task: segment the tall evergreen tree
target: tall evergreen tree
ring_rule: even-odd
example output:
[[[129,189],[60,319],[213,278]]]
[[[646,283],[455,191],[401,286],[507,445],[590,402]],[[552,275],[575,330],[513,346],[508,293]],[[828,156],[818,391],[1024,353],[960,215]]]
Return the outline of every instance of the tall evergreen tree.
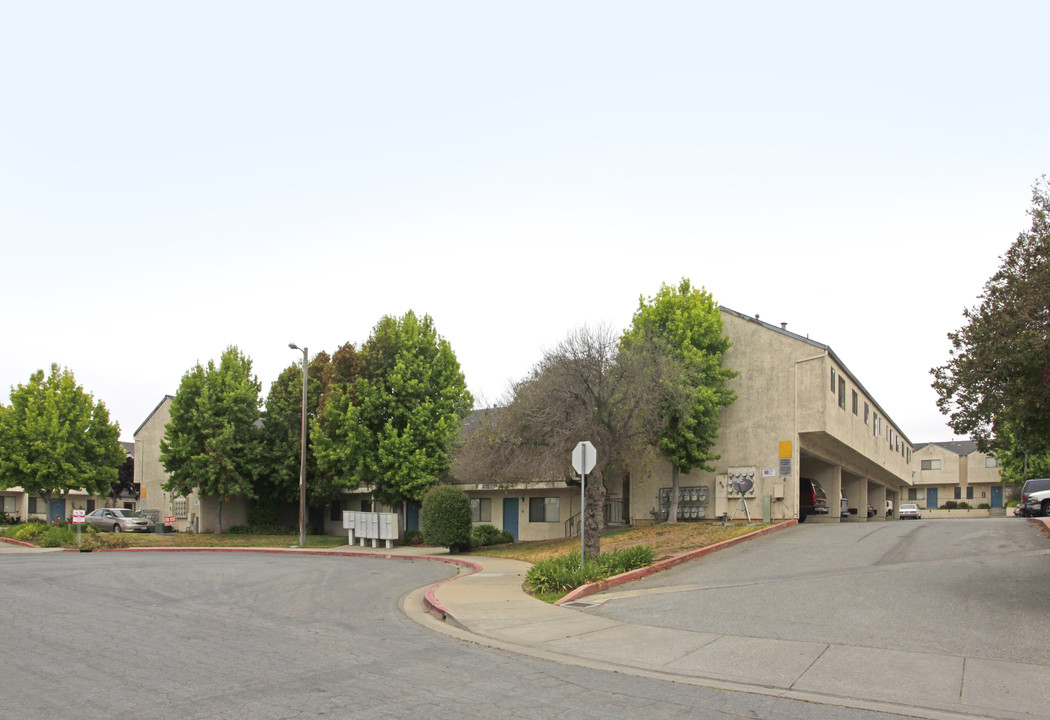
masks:
[[[1050,451],[1050,185],[1044,175],[1032,188],[1031,229],[1021,233],[1003,257],[1001,267],[986,283],[979,307],[964,311],[966,326],[948,335],[952,345],[948,363],[932,370],[940,410],[950,417],[949,424],[960,435],[969,435],[984,452],[990,450],[994,437],[1010,432],[1012,444],[1023,452],[1038,454]]]

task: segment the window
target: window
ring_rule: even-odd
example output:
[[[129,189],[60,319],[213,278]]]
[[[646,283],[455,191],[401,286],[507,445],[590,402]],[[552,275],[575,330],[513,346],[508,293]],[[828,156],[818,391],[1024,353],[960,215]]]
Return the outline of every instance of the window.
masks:
[[[840,377],[838,381],[838,404],[840,408],[845,409],[846,403],[846,384],[844,379]]]
[[[370,500],[364,499],[360,501],[360,512],[373,512],[373,502]]]
[[[472,522],[477,523],[487,523],[491,522],[491,506],[492,502],[491,498],[471,498],[470,502],[472,518]]]
[[[831,385],[830,389],[833,394],[836,390],[836,372],[834,368],[831,368],[830,373],[831,381]]]
[[[553,497],[534,497],[529,499],[529,522],[560,522],[560,499]]]
[[[93,499],[88,499],[86,502],[86,512],[91,512],[95,510],[95,505],[96,501]]]
[[[858,415],[859,405],[859,396],[856,390],[852,390],[852,411],[854,415]]]
[[[27,510],[28,514],[46,514],[43,503],[41,498],[35,497],[30,497],[28,500],[28,506]]]
[[[872,413],[873,420],[872,424],[873,432],[873,436],[878,437],[881,433],[881,426],[880,419],[877,413]]]
[[[910,465],[911,459],[911,449],[907,448],[906,460]]]
[[[926,496],[926,492],[925,488],[909,488],[908,493],[908,500],[919,501],[925,502]]]
[[[866,426],[869,425],[870,415],[870,409],[869,405],[866,401],[864,404],[864,422]]]
[[[954,489],[954,499],[958,500],[961,499],[961,488],[957,486]]]
[[[921,470],[941,470],[941,459],[932,459],[930,460],[925,460],[921,461]]]
[[[997,458],[993,456],[986,456],[985,461],[985,468],[993,468],[998,467]]]
[[[0,498],[0,512],[12,515],[16,513],[16,497],[4,496]]]
[[[334,501],[330,506],[329,520],[332,522],[342,522],[343,501]]]
[[[974,499],[974,489],[972,486],[968,486],[967,489],[966,495],[966,499],[970,500]]]

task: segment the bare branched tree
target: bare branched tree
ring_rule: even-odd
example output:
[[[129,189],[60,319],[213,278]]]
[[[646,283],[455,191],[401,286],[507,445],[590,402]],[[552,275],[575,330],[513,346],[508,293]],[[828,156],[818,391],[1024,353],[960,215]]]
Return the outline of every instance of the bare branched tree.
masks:
[[[480,478],[496,483],[561,481],[572,477],[571,451],[579,441],[590,440],[597,450],[597,464],[587,478],[583,519],[586,555],[593,556],[600,553],[600,538],[604,525],[603,508],[606,492],[602,479],[607,469],[651,451],[660,430],[661,401],[666,399],[665,387],[677,385],[672,379],[681,372],[680,364],[642,344],[627,350],[620,349],[620,336],[606,327],[584,327],[572,331],[560,344],[548,352],[526,378],[515,385],[503,406],[485,413],[464,443],[453,471],[459,479]]]

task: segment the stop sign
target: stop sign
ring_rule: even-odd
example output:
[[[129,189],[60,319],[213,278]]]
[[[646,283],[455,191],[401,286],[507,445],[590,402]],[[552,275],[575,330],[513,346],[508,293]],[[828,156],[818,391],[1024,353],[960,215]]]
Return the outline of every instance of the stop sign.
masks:
[[[592,471],[596,463],[596,451],[592,443],[588,441],[581,441],[574,449],[572,453],[572,464],[574,469],[581,475],[586,475]]]

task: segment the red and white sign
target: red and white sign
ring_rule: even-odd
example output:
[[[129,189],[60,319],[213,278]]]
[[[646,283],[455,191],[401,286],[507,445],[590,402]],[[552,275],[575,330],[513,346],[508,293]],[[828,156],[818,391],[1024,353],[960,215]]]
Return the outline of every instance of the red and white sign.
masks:
[[[176,516],[164,516],[164,526],[171,526],[176,524],[177,520]]]
[[[85,510],[80,510],[74,509],[72,512],[72,520],[73,524],[85,524]]]

